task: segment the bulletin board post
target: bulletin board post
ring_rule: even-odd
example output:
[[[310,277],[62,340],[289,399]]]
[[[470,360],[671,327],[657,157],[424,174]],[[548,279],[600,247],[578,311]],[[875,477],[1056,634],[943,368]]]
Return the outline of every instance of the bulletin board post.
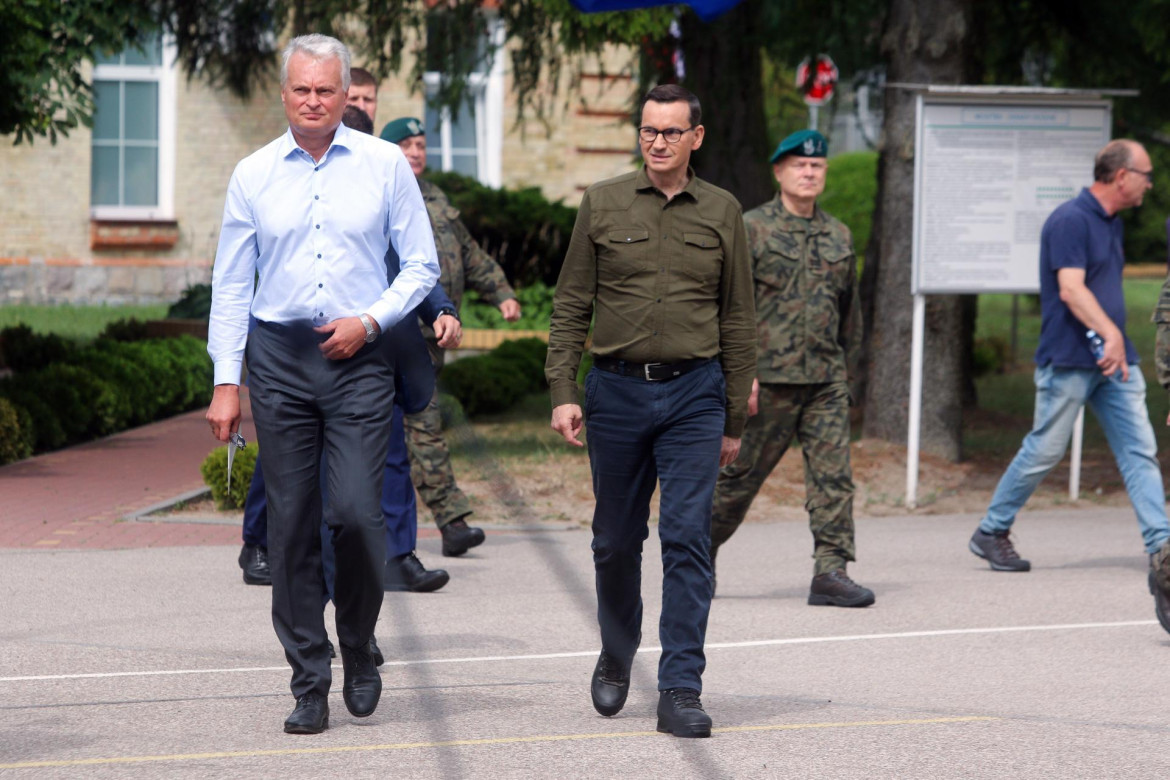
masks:
[[[889,84],[917,91],[911,288],[913,307],[907,452],[906,507],[916,508],[919,475],[926,296],[932,294],[1032,293],[1040,291],[1038,258],[1041,227],[1053,209],[1092,183],[1092,162],[1096,153],[1110,138],[1112,105],[1106,96],[1134,96],[1135,90],[1075,90],[1008,87]],[[1069,495],[1075,501],[1079,493],[1083,408],[1074,427]]]

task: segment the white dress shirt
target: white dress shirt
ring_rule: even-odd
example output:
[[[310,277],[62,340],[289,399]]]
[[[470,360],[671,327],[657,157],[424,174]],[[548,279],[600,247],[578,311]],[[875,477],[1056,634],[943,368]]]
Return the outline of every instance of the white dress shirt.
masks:
[[[278,323],[310,323],[316,327],[340,318],[369,313],[385,332],[424,298],[439,278],[440,270],[428,215],[417,182],[399,146],[341,125],[319,163],[297,145],[291,130],[238,163],[230,181],[213,271],[208,350],[214,362],[214,384],[239,384],[250,311],[259,320]],[[385,257],[389,244],[399,253],[401,269],[392,286],[387,285]]]

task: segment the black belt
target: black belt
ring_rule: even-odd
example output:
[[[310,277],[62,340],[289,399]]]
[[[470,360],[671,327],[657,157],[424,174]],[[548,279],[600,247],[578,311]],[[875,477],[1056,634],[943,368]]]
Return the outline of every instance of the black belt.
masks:
[[[651,381],[662,381],[672,379],[690,372],[712,362],[713,358],[701,358],[671,363],[633,363],[619,359],[607,357],[599,357],[594,359],[594,366],[601,370],[625,376],[636,377]]]

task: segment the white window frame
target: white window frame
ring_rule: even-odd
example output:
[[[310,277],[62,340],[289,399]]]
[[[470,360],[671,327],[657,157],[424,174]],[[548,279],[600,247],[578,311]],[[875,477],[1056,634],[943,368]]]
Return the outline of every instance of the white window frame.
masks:
[[[497,188],[502,186],[502,150],[504,98],[504,27],[497,20],[489,24],[488,33],[496,52],[488,73],[473,73],[468,76],[468,89],[475,112],[477,179],[483,184]],[[440,153],[437,161],[439,170],[447,171],[452,169],[450,110],[444,106],[440,111]],[[424,73],[423,80],[427,99],[438,89],[441,75],[437,70]]]
[[[91,218],[97,220],[113,220],[169,221],[174,219],[175,164],[176,154],[176,68],[177,50],[172,40],[164,38],[162,48],[162,64],[158,66],[97,64],[93,68],[93,80],[154,82],[158,84],[158,183],[157,206],[129,206],[91,205]]]

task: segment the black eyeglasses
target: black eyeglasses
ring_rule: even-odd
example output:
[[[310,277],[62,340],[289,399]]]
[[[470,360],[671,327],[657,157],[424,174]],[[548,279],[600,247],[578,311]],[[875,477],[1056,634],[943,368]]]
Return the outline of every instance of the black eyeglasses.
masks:
[[[660,130],[651,126],[642,126],[638,128],[639,137],[643,142],[650,143],[654,143],[660,133],[666,142],[671,143],[679,143],[683,134],[694,129],[693,127],[684,129],[676,128],[668,128]]]
[[[1152,186],[1153,180],[1153,170],[1145,171],[1140,170],[1132,168],[1126,167],[1125,170],[1144,176]]]

